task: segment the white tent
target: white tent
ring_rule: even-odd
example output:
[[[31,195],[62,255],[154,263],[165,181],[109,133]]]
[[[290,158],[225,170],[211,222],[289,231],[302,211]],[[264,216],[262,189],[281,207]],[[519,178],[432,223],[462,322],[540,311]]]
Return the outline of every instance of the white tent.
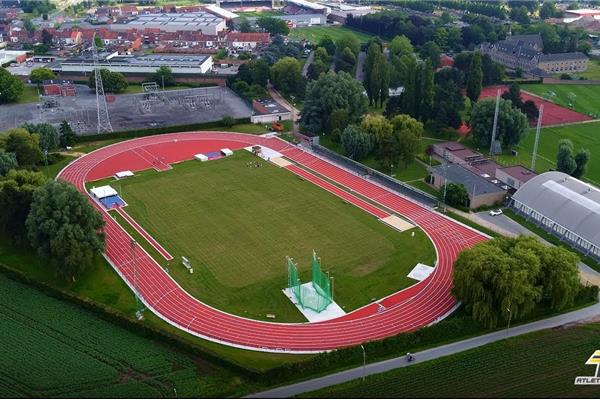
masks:
[[[228,148],[224,148],[220,150],[223,155],[225,156],[229,156],[233,155],[233,151]]]
[[[133,172],[129,170],[125,170],[127,171],[122,171],[115,173],[115,177],[119,179],[130,177],[134,176]]]
[[[205,155],[200,153],[195,155],[194,154],[194,158],[202,162],[208,161],[208,157]]]
[[[90,190],[91,194],[96,198],[101,199],[112,196],[116,196],[118,194],[116,190],[115,190],[110,186],[106,185],[108,186],[95,187]]]

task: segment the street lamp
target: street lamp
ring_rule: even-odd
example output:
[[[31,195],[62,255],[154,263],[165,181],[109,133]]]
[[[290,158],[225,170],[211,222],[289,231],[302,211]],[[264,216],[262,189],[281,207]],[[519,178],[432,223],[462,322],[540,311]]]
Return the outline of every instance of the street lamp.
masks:
[[[510,326],[511,319],[512,315],[512,312],[510,308],[505,309],[509,312],[508,324],[507,325],[506,336],[508,337]]]
[[[362,350],[363,354],[363,372],[362,377],[363,383],[366,377],[366,352],[364,346],[361,344],[360,346]]]

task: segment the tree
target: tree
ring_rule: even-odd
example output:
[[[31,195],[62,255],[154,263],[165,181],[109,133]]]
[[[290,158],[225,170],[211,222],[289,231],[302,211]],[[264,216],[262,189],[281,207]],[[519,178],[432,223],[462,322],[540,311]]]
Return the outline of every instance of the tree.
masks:
[[[419,53],[420,57],[424,60],[429,59],[434,69],[440,66],[441,49],[434,41],[429,41],[424,44],[421,48]]]
[[[341,142],[347,156],[356,160],[360,160],[371,152],[373,145],[371,141],[371,137],[358,126],[354,125],[348,125],[343,131],[341,135]]]
[[[539,111],[537,106],[534,101],[530,100],[526,100],[523,104],[521,111],[526,115],[527,119],[532,121],[537,120],[537,119],[539,115]]]
[[[469,202],[469,198],[468,193],[466,188],[463,184],[447,183],[445,190],[445,200],[443,197],[443,190],[440,194],[440,200],[444,201],[449,205],[453,207],[467,207]]]
[[[1,148],[0,149],[0,176],[6,175],[9,171],[17,168],[18,164],[15,153],[8,152]]]
[[[0,66],[0,104],[9,103],[14,102],[20,97],[24,90],[24,85],[22,81],[17,77],[11,74],[4,68]]]
[[[159,85],[166,87],[175,86],[176,84],[176,80],[171,69],[166,66],[162,66],[157,69],[155,73],[148,78],[148,82],[155,82]]]
[[[325,47],[318,47],[314,52],[314,62],[319,61],[325,64],[329,64],[330,62],[330,54]]]
[[[506,100],[510,100],[514,108],[522,109],[523,102],[521,96],[520,88],[518,83],[514,82],[509,86],[509,90],[502,93],[501,97]]]
[[[457,299],[465,304],[466,311],[472,315],[474,319],[482,322],[490,328],[496,327],[502,319],[506,321],[509,317],[517,318],[529,315],[542,300],[549,300],[551,310],[560,310],[572,305],[576,296],[580,289],[579,276],[577,265],[578,259],[574,254],[561,247],[546,247],[534,238],[521,236],[517,238],[501,238],[478,244],[471,248],[461,252],[454,265],[453,276],[453,292]]]
[[[414,54],[414,49],[410,41],[405,35],[399,35],[394,37],[390,44],[389,48],[392,55],[400,57],[404,55],[411,56]]]
[[[22,126],[30,133],[34,133],[39,135],[39,143],[40,149],[49,151],[57,149],[59,145],[59,138],[58,131],[51,125],[47,123],[42,123],[36,124],[26,123]]]
[[[60,125],[59,131],[60,133],[60,137],[59,141],[60,147],[65,148],[74,144],[76,139],[76,134],[72,129],[69,123],[65,120],[63,120]]]
[[[33,194],[36,189],[45,183],[47,179],[42,173],[25,170],[19,170],[11,169],[0,181],[0,209],[2,209],[2,213],[0,213],[0,229],[11,238],[18,242],[25,238],[25,222],[30,209]]]
[[[43,29],[41,33],[42,39],[42,43],[47,46],[49,47],[52,46],[53,42],[53,35],[45,29]]]
[[[573,143],[568,139],[563,139],[558,142],[557,163],[556,161],[557,170],[570,175],[576,170],[577,166],[573,152]]]
[[[316,60],[311,63],[308,68],[307,73],[307,77],[311,80],[316,80],[322,73],[326,73],[329,69],[329,66],[319,60]]]
[[[337,39],[335,48],[336,47],[337,51],[341,53],[343,51],[347,48],[351,51],[355,58],[357,57],[360,51],[360,43],[357,37],[353,34],[344,34]]]
[[[271,68],[270,73],[273,84],[278,90],[285,94],[294,94],[298,93],[301,86],[302,77],[300,64],[295,58],[289,57],[284,57],[275,63]]]
[[[381,104],[387,99],[389,91],[390,73],[390,68],[380,46],[374,42],[368,49],[365,62],[365,79],[364,83],[370,104],[377,103]]]
[[[481,91],[482,85],[482,81],[483,77],[481,55],[479,52],[475,52],[471,60],[467,81],[467,96],[474,102],[478,100]]]
[[[227,128],[230,128],[234,126],[236,122],[235,118],[229,115],[225,115],[221,120],[221,125]]]
[[[33,83],[40,84],[45,81],[47,80],[51,80],[56,79],[56,76],[53,71],[48,68],[33,68],[30,73],[29,80]]]
[[[304,107],[301,113],[301,125],[305,130],[314,134],[319,134],[325,131],[327,124],[327,116],[330,116],[334,111],[339,109],[346,110],[349,119],[349,123],[355,123],[359,121],[367,109],[368,101],[364,95],[362,85],[350,75],[344,72],[337,73],[329,72],[325,74],[321,74],[317,80],[309,82],[307,86]]]
[[[318,44],[318,47],[321,47],[325,49],[329,55],[334,55],[336,51],[336,45],[332,38],[329,35],[325,34],[321,39]]]
[[[127,90],[128,84],[123,74],[116,72],[112,72],[109,70],[101,67],[100,72],[102,78],[104,91],[106,92],[119,93]],[[95,74],[91,74],[88,81],[88,86],[91,88],[95,88]]]
[[[457,129],[462,124],[461,112],[464,108],[464,101],[461,90],[454,80],[446,79],[435,85],[434,106],[435,111],[433,117],[434,121],[441,126],[449,126]]]
[[[253,32],[254,30],[246,17],[241,17],[239,22],[239,26],[240,32],[246,33]]]
[[[56,275],[66,280],[75,280],[76,276],[91,265],[95,256],[104,249],[104,235],[100,230],[104,227],[104,222],[99,212],[94,209],[85,196],[80,193],[70,184],[60,181],[50,181],[34,192],[29,215],[26,221],[27,233],[32,246],[40,256],[48,260],[48,265],[53,268]]]
[[[252,83],[258,85],[262,87],[266,87],[269,79],[270,73],[270,68],[268,64],[265,60],[261,59],[257,59],[256,60],[252,60],[249,64]]]
[[[575,156],[575,162],[577,166],[571,175],[576,178],[580,179],[584,176],[587,171],[587,165],[590,159],[591,155],[589,150],[585,149],[580,149]]]
[[[341,138],[342,131],[350,124],[350,117],[346,108],[340,108],[332,111],[328,117],[327,115],[326,126],[326,131],[332,135],[332,140],[336,142],[340,142]]]
[[[593,48],[592,44],[588,42],[580,42],[577,46],[577,51],[582,52],[587,55],[589,55]]]
[[[373,146],[377,148],[380,155],[382,154],[384,145],[393,131],[394,127],[383,115],[377,114],[367,114],[362,120],[360,126],[361,130],[370,136]]]
[[[521,112],[513,107],[510,101],[500,99],[496,138],[506,147],[517,145],[525,133],[528,123],[526,116]],[[495,109],[495,99],[489,98],[476,102],[471,111],[470,123],[473,137],[480,146],[489,147],[490,145]]]
[[[6,131],[5,151],[14,153],[17,159],[18,164],[23,167],[30,168],[37,164],[44,158],[39,143],[39,135],[30,133],[26,130],[22,128],[14,128]]]
[[[396,163],[401,160],[404,164],[405,168],[411,163],[413,162],[416,155],[420,149],[421,140],[423,133],[423,124],[408,115],[402,114],[396,116],[390,120],[393,127],[393,141],[398,152]]]
[[[407,114],[421,121],[425,121],[431,117],[434,100],[434,80],[432,63],[427,60],[423,62],[404,56],[402,63],[405,69],[402,71],[404,91],[399,98],[392,98],[387,104],[385,113],[388,117],[397,114]]]
[[[556,7],[554,2],[548,1],[544,1],[540,9],[539,14],[540,18],[543,20],[554,17],[556,13]]]
[[[258,18],[256,23],[260,28],[269,33],[273,35],[289,35],[289,28],[286,21],[282,19],[279,19],[267,16],[263,16]]]
[[[336,71],[351,72],[356,64],[357,59],[356,56],[348,46],[342,50],[342,52],[336,56]]]
[[[519,6],[521,7],[514,7],[511,9],[510,16],[512,20],[519,23],[523,25],[526,25],[530,23],[530,21],[528,9],[524,6]]]

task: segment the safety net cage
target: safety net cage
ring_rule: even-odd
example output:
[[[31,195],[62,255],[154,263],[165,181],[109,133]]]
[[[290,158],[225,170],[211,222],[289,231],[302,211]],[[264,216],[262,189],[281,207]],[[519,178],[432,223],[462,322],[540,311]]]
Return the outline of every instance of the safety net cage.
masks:
[[[331,286],[328,276],[322,272],[320,260],[314,251],[311,266],[311,285],[302,285],[298,275],[297,265],[288,256],[288,287],[292,292],[298,303],[303,309],[307,308],[317,312],[325,310],[332,302]]]

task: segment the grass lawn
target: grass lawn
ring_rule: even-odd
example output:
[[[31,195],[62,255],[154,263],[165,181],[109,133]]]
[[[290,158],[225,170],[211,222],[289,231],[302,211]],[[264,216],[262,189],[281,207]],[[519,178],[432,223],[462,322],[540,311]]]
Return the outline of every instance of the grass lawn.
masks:
[[[317,26],[313,27],[307,27],[291,29],[289,36],[300,39],[305,39],[312,43],[318,43],[324,36],[329,35],[335,42],[341,37],[348,34],[355,36],[360,42],[365,43],[371,38],[375,36],[374,35],[355,30],[344,26]]]
[[[538,95],[543,96],[549,92],[553,92],[557,95],[548,99],[562,106],[569,108],[569,104],[572,102],[568,97],[570,93],[575,93],[574,110],[589,115],[595,115],[597,119],[600,115],[600,85],[595,85],[545,84],[529,84],[521,86],[521,89]]]
[[[146,338],[99,318],[91,312],[49,296],[33,288],[12,280],[0,273],[0,347],[3,355],[0,359],[2,374],[0,381],[0,392],[8,397],[172,397],[174,386],[179,396],[188,397],[228,397],[251,390],[255,385],[232,371],[208,362],[196,356],[187,355],[155,340]]]
[[[584,178],[600,187],[600,160],[598,157],[600,154],[600,123],[587,123],[564,126],[544,128],[541,130],[536,163],[536,172],[544,172],[555,167],[556,156],[558,147],[558,143],[562,138],[569,139],[573,142],[576,151],[582,147],[587,149],[591,152],[591,156],[588,166],[588,170]],[[535,129],[530,129],[518,148],[519,153],[516,157],[506,154],[499,157],[499,161],[503,164],[516,163],[520,163],[529,167],[531,163],[531,156],[535,139]]]
[[[542,331],[502,341],[454,355],[369,377],[365,381],[357,380],[307,394],[306,397],[329,398],[519,398],[525,397],[536,398],[560,397],[569,398],[597,398],[598,386],[574,386],[575,376],[593,376],[595,372],[594,366],[585,366],[585,362],[600,345],[600,323]]]
[[[53,178],[67,165],[77,157],[70,156],[61,156],[60,160],[53,164],[48,165],[48,167],[44,166],[40,168],[41,172],[45,174],[49,178]]]
[[[16,102],[18,104],[30,103],[34,103],[39,101],[39,98],[37,86],[33,85],[25,85],[23,93],[21,95]]]
[[[323,261],[323,268],[335,276],[335,297],[338,303],[348,311],[415,283],[405,275],[419,262],[431,265],[435,259],[433,246],[421,230],[416,229],[414,239],[409,231],[401,233],[389,228],[368,214],[289,172],[266,163],[260,168],[249,168],[246,164],[257,159],[243,150],[231,157],[206,163],[188,162],[175,165],[173,170],[165,172],[147,171],[138,174],[135,178],[119,182],[119,189],[129,206],[125,210],[179,260],[182,255],[192,260],[195,274],[190,275],[178,264],[168,267],[175,279],[194,296],[220,309],[252,318],[265,319],[268,313],[276,314],[278,321],[303,321],[303,317],[281,292],[287,281],[286,256],[294,258],[299,264],[301,279],[305,282],[309,280],[311,251],[315,249]]]

